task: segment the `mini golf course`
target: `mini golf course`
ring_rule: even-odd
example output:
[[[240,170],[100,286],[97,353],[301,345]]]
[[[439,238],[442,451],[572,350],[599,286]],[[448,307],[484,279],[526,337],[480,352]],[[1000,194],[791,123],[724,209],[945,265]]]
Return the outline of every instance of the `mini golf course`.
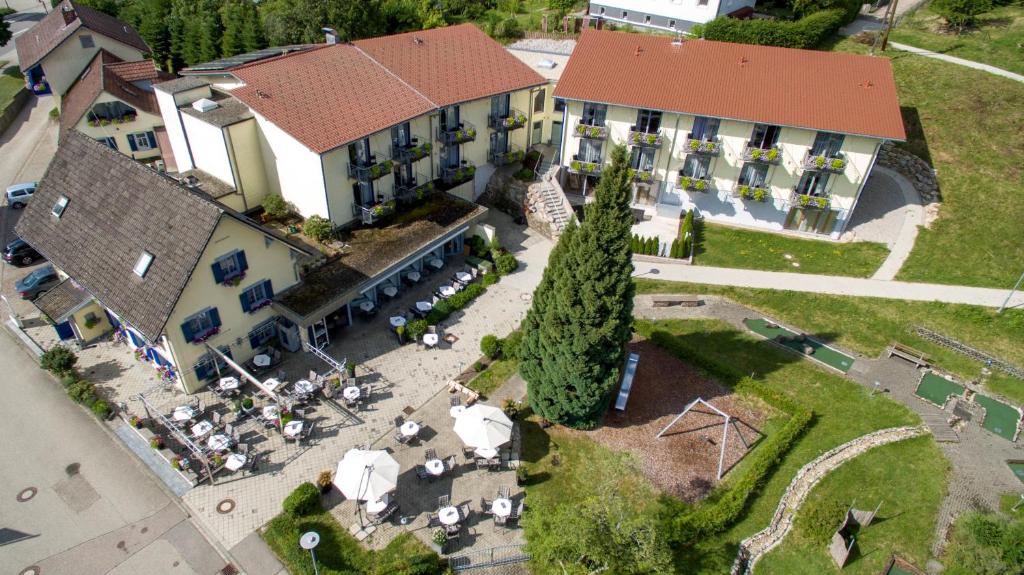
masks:
[[[978,394],[975,397],[975,402],[985,408],[986,414],[982,426],[989,431],[1010,441],[1013,441],[1020,414],[1015,408],[983,395]]]
[[[1024,461],[1009,461],[1007,463],[1011,470],[1020,481],[1024,484]]]
[[[847,373],[852,366],[854,358],[810,337],[805,337],[800,341],[800,334],[777,325],[765,319],[749,319],[744,319],[745,326],[759,336],[774,342],[794,352],[824,364],[843,373]],[[812,349],[813,353],[809,354],[805,353],[805,346]]]
[[[931,372],[928,372],[923,375],[915,392],[916,395],[936,405],[940,408],[944,406],[949,396],[953,395],[962,396],[965,390],[964,387],[958,384]]]

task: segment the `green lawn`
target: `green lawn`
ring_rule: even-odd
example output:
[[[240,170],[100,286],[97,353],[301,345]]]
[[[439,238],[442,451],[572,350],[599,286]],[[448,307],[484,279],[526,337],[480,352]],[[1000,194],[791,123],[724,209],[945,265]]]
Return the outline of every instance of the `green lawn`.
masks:
[[[1024,120],[1024,84],[976,70],[890,49],[887,54],[892,61],[908,138],[905,147],[932,164],[937,171],[942,197],[938,220],[928,229],[922,229],[910,256],[898,275],[899,280],[1009,288],[1024,270],[1024,237],[1019,223],[1024,221],[1024,203],[1020,195],[1024,180],[1024,139],[1020,135]],[[868,47],[847,40],[836,43],[835,50],[865,53]]]
[[[1024,340],[1024,310],[1009,310],[998,316],[993,309],[974,306],[789,292],[776,290],[738,288],[690,284],[660,280],[637,279],[637,293],[680,293],[719,294],[754,309],[791,327],[801,329],[816,338],[871,357],[878,357],[891,342],[898,341],[927,353],[937,366],[967,380],[978,378],[983,365],[965,356],[934,344],[911,333],[912,325],[921,325],[956,338],[967,344],[1024,368],[1024,348],[1019,343]],[[1024,405],[1024,382],[995,371],[989,385],[991,390]]]
[[[795,238],[774,233],[745,230],[705,222],[700,226],[694,263],[701,265],[763,270],[865,277],[870,277],[884,261],[890,251],[882,244],[864,242],[842,243],[820,240]]]
[[[762,558],[757,567],[757,574],[809,574],[832,573],[877,575],[894,552],[923,568],[929,556],[936,518],[944,493],[949,467],[931,436],[926,436],[878,447],[844,464],[827,476],[813,490],[804,504],[804,509],[828,497],[848,505],[855,503],[859,509],[871,509],[883,503],[874,523],[857,534],[857,548],[842,572],[836,568],[824,545],[807,541],[797,529],[791,531],[781,545]]]
[[[1024,23],[1024,6],[1005,6],[997,8],[980,16],[976,27],[958,35],[940,32],[944,20],[925,6],[908,15],[890,35],[890,39],[897,42],[995,66],[1020,74],[1024,74]]]
[[[481,394],[485,400],[488,395],[508,380],[518,369],[518,360],[508,359],[499,359],[490,364],[487,369],[469,382],[467,386]]]
[[[0,70],[3,70],[0,74],[0,109],[6,108],[16,93],[25,86],[25,81],[18,70],[17,66],[8,66],[8,62],[0,60]]]

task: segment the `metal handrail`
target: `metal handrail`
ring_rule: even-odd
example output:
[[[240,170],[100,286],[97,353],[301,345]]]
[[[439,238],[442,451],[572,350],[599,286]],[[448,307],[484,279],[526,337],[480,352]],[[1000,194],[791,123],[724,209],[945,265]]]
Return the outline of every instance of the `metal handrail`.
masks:
[[[441,166],[440,170],[443,181],[448,184],[461,183],[472,180],[475,175],[476,168],[474,163],[465,159],[460,166],[452,167]]]
[[[492,113],[488,115],[488,127],[492,129],[502,131],[519,129],[525,126],[527,122],[527,116],[522,112],[514,108],[509,108],[505,114],[494,114]]]
[[[591,124],[585,123],[582,119],[578,119],[572,134],[579,137],[594,139],[606,139],[608,135],[608,129],[605,122]]]
[[[348,175],[350,179],[363,180],[373,180],[378,179],[390,173],[393,168],[394,162],[382,154],[378,153],[373,153],[369,162],[362,163],[350,161],[348,164]]]
[[[393,140],[391,148],[391,156],[394,161],[400,163],[414,162],[424,158],[430,156],[433,148],[432,143],[428,141],[421,143],[405,145],[399,144]],[[419,137],[413,137],[411,141],[419,141]]]
[[[449,127],[439,126],[437,132],[437,139],[447,145],[459,144],[475,140],[477,136],[477,131],[475,126],[471,123],[467,121],[461,121],[457,127]]]
[[[635,146],[655,148],[661,147],[664,141],[664,137],[660,129],[655,130],[643,129],[633,125],[629,130],[627,142],[630,145]]]
[[[400,201],[405,201],[413,199],[419,199],[420,194],[426,194],[432,192],[434,187],[434,182],[427,177],[417,171],[411,180],[406,179],[402,177],[397,177],[394,186],[394,198]]]
[[[496,166],[503,166],[522,161],[525,157],[525,152],[517,146],[509,143],[506,150],[496,150],[491,147],[488,151],[488,161]]]
[[[712,138],[693,138],[692,133],[688,133],[684,142],[684,154],[695,153],[714,155],[718,155],[721,150],[720,138],[716,136]]]

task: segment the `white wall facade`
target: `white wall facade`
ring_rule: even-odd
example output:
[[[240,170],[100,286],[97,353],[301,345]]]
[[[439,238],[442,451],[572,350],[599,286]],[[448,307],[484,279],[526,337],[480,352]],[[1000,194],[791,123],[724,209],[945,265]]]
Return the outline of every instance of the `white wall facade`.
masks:
[[[200,119],[188,114],[182,114],[182,122],[185,130],[189,135],[189,142],[195,167],[215,177],[230,186],[237,187],[229,156],[223,129],[205,122]]]
[[[271,164],[278,177],[280,194],[287,201],[293,204],[300,215],[305,218],[315,215],[329,218],[335,221],[336,216],[328,208],[324,169],[320,156],[262,116],[254,112],[257,123],[266,141],[266,146],[263,150],[270,153],[272,157],[264,158],[265,163]]]
[[[721,15],[725,15],[747,6],[754,7],[756,0],[668,0],[597,0],[590,3],[588,12],[590,16],[619,24],[655,28],[670,31],[688,31],[693,24],[705,23]]]

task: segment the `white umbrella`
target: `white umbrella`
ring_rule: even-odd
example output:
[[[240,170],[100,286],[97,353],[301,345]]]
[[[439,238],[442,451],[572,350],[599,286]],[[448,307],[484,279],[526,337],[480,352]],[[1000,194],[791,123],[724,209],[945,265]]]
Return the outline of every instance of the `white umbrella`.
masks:
[[[385,494],[395,489],[400,469],[399,464],[385,451],[367,451],[356,449],[350,449],[344,456],[338,465],[333,482],[346,497],[353,500],[375,501]]]
[[[495,449],[510,441],[513,423],[499,408],[483,404],[475,404],[467,409],[455,419],[454,430],[466,445],[477,448],[486,448]]]

